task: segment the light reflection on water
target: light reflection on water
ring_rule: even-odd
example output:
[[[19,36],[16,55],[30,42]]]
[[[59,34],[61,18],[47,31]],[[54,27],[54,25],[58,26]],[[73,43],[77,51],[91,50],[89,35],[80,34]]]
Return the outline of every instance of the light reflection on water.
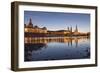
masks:
[[[27,37],[27,39],[25,36],[25,48],[24,61],[37,61],[52,60],[60,60],[67,59],[65,60],[70,59],[83,59],[90,58],[90,38],[85,36],[83,38],[83,36],[81,37],[47,37],[31,38]]]

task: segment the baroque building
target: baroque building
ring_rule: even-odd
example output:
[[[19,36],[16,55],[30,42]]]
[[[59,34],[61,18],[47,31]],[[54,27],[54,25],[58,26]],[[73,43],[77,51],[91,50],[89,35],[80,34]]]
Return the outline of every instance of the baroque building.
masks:
[[[24,24],[25,27],[24,30],[27,34],[27,32],[30,33],[47,33],[47,28],[45,27],[41,28],[37,26],[32,24],[32,22],[31,17],[28,24]]]

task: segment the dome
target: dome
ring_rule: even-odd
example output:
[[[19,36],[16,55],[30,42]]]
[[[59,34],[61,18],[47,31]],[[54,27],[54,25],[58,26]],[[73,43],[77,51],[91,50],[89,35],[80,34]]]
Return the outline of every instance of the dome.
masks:
[[[37,25],[33,27],[35,28],[40,28],[37,26]]]
[[[44,27],[42,29],[46,30],[48,28]]]

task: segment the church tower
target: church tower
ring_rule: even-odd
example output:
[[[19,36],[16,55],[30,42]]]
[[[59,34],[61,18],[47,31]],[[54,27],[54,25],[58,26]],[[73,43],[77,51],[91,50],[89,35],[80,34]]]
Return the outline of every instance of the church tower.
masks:
[[[75,32],[78,32],[78,28],[76,24],[76,27]]]
[[[68,32],[69,31],[69,27],[67,27]]]
[[[31,17],[29,21],[28,27],[31,28],[33,27],[32,21]]]
[[[70,27],[70,32],[72,32],[72,27]]]

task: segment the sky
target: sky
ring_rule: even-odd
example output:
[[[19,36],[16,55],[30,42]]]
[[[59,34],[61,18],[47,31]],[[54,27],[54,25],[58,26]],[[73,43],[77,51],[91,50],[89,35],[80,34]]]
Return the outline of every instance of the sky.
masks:
[[[90,14],[78,13],[69,13],[65,12],[67,13],[62,12],[64,13],[60,12],[47,12],[33,11],[24,11],[24,23],[27,24],[29,23],[29,20],[31,17],[32,21],[34,27],[36,25],[40,27],[40,28],[45,27],[49,30],[55,31],[53,30],[67,30],[68,27],[72,27],[73,32],[74,31],[76,27],[77,24],[77,26],[79,31],[82,32],[90,32]]]

